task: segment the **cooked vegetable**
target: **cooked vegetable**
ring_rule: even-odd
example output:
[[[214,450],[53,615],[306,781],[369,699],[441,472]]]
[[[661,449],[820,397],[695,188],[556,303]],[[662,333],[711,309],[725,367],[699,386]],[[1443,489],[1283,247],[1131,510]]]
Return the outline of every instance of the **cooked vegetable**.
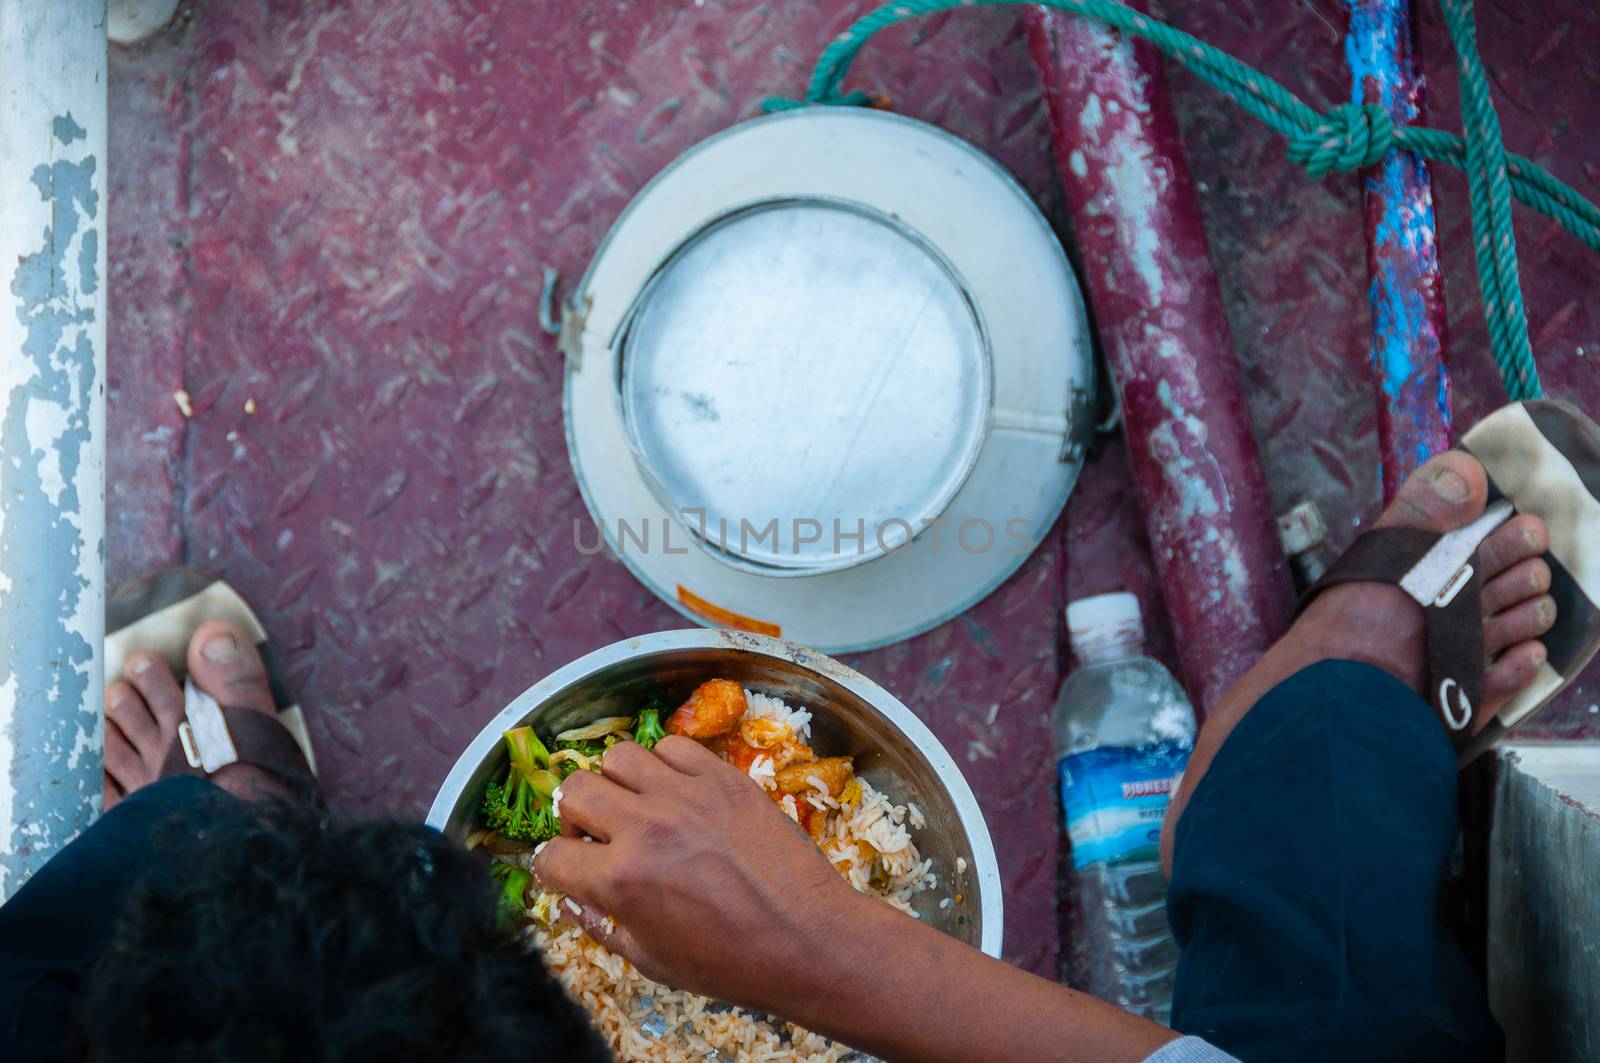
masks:
[[[504,785],[490,782],[485,789],[483,808],[485,823],[504,839],[511,841],[544,841],[559,834],[559,825],[554,815],[552,803],[512,771]]]
[[[537,792],[547,798],[553,798],[555,790],[559,787],[561,780],[557,773],[546,769],[535,769],[534,771],[527,773],[525,777],[530,786]]]
[[[526,892],[533,879],[530,872],[516,865],[498,862],[491,865],[490,873],[499,885],[498,902],[500,917],[504,923],[514,926],[523,920],[528,906]]]
[[[559,834],[559,826],[554,813],[552,796],[561,778],[547,768],[550,756],[530,727],[524,726],[505,732],[503,738],[511,761],[504,782],[491,782],[485,788],[483,807],[485,825],[505,839],[512,841],[542,841]]]
[[[659,707],[647,707],[639,713],[633,735],[635,741],[646,749],[652,749],[659,740],[667,735],[659,720],[660,712]]]
[[[632,729],[634,721],[632,716],[601,718],[583,727],[566,730],[556,735],[556,743],[601,739],[614,734],[625,734]]]
[[[837,796],[840,804],[848,808],[858,805],[863,797],[862,785],[858,778],[852,777],[844,786],[841,792]]]
[[[611,745],[620,740],[618,736],[611,735],[601,739],[559,741],[555,743],[557,752],[568,751],[580,753],[587,759],[598,760]]]
[[[482,831],[482,847],[493,855],[502,856],[512,856],[530,852],[534,845],[528,840],[509,840],[496,831]]]
[[[563,780],[577,770],[592,770],[593,762],[589,756],[575,748],[561,748],[551,755],[550,762],[551,769]]]
[[[748,708],[748,700],[741,686],[736,681],[725,679],[713,679],[701,684],[667,721],[666,730],[670,733],[702,740],[724,735],[731,731]]]
[[[618,742],[632,740],[649,750],[670,732],[707,741],[741,771],[748,771],[759,757],[767,757],[790,784],[787,789],[767,788],[776,801],[786,793],[801,794],[811,789],[804,776],[818,771],[831,795],[837,796],[844,781],[833,778],[839,769],[832,761],[843,761],[843,779],[848,779],[850,770],[848,757],[817,761],[812,750],[776,721],[757,719],[740,722],[748,708],[748,698],[739,683],[729,679],[713,679],[701,684],[663,724],[664,707],[654,699],[633,716],[610,716],[556,734],[547,747],[528,724],[508,731],[503,736],[510,763],[506,776],[486,784],[482,801],[483,828],[473,839],[497,854],[525,852],[530,845],[556,836],[561,831],[553,800],[555,790],[577,770],[600,772],[603,753]],[[791,766],[808,769],[796,775],[786,771]]]
[[[556,741],[557,749],[551,756],[550,767],[564,780],[577,770],[601,771],[601,760],[606,750],[625,739],[625,735],[613,733],[597,738]]]
[[[503,736],[513,767],[525,774],[548,766],[550,754],[534,732],[531,726],[525,725],[505,732]]]

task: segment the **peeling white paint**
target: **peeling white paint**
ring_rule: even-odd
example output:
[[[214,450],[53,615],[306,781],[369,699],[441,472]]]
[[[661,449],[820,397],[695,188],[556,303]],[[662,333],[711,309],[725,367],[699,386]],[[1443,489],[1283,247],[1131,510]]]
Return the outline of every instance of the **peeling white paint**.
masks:
[[[25,0],[0,5],[0,68],[18,75],[0,100],[0,312],[0,427],[4,460],[0,467],[0,638],[0,896],[5,896],[97,815],[101,772],[104,510],[106,24],[104,5]]]
[[[98,755],[101,751],[103,744],[103,736],[98,729],[86,728],[80,724],[77,730],[72,748],[68,753],[67,764],[69,770],[76,770],[83,753],[88,752]]]
[[[26,433],[29,443],[38,455],[41,487],[52,507],[59,507],[66,483],[62,475],[57,447],[70,428],[68,409],[64,405],[47,400],[36,398],[29,402],[25,415]]]
[[[1097,94],[1090,93],[1079,116],[1080,129],[1087,140],[1098,141],[1100,137],[1101,126],[1103,121],[1103,114],[1100,99]]]
[[[13,822],[14,806],[14,789],[9,768],[14,763],[15,751],[11,724],[14,719],[17,700],[17,682],[14,673],[0,683],[0,856],[9,856],[14,852],[10,826]],[[9,896],[11,891],[8,887],[9,861],[0,860],[0,897]]]
[[[1157,397],[1168,417],[1149,437],[1161,447],[1160,461],[1170,470],[1168,480],[1178,492],[1177,516],[1179,523],[1186,525],[1200,518],[1211,519],[1228,508],[1226,481],[1221,469],[1205,448],[1207,436],[1206,425],[1174,398],[1170,381],[1163,379],[1157,383]],[[1193,450],[1207,453],[1209,468],[1201,469],[1190,455]],[[1179,437],[1180,431],[1195,443],[1186,448]]]
[[[1164,285],[1157,216],[1161,209],[1161,197],[1165,192],[1166,178],[1150,155],[1148,144],[1141,137],[1121,137],[1113,149],[1114,158],[1108,161],[1105,174],[1120,208],[1116,214],[1118,234],[1136,273],[1154,302],[1159,302]]]

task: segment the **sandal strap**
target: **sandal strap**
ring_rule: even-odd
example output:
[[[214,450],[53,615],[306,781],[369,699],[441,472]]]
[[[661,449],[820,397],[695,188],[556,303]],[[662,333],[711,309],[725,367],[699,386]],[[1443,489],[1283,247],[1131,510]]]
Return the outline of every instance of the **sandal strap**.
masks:
[[[299,743],[275,717],[255,709],[219,705],[190,682],[185,689],[186,714],[163,768],[163,774],[189,774],[208,776],[230,764],[243,763],[269,771],[293,787],[313,787],[311,771]]]
[[[1484,667],[1481,604],[1482,577],[1475,562],[1467,578],[1439,600],[1423,606],[1425,630],[1425,659],[1423,684],[1426,699],[1460,751],[1471,741],[1470,725],[1483,691]],[[1300,612],[1328,586],[1356,582],[1399,583],[1442,538],[1441,533],[1406,527],[1384,527],[1366,531],[1301,598]]]
[[[1302,595],[1297,612],[1301,612],[1324,590],[1333,585],[1352,582],[1377,582],[1397,585],[1416,564],[1442,537],[1440,533],[1412,527],[1381,527],[1371,529],[1360,535],[1319,579]]]

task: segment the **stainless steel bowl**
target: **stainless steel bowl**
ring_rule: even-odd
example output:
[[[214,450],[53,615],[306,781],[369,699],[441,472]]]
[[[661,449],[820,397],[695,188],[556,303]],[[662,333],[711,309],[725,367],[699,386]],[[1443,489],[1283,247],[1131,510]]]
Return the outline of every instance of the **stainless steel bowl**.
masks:
[[[932,858],[939,885],[918,895],[913,905],[922,920],[996,957],[1000,953],[1003,926],[1001,883],[991,840],[975,798],[952,758],[927,727],[883,687],[828,657],[792,643],[738,632],[697,629],[661,632],[621,641],[593,652],[537,682],[489,721],[458,759],[435,798],[426,822],[459,841],[471,831],[483,785],[506,767],[501,733],[526,722],[545,734],[578,726],[600,717],[632,714],[652,693],[680,699],[706,678],[724,677],[811,711],[813,746],[823,755],[854,755],[858,773],[897,803],[916,802],[927,824],[913,833],[923,856]],[[941,908],[942,901],[960,894],[962,900]]]

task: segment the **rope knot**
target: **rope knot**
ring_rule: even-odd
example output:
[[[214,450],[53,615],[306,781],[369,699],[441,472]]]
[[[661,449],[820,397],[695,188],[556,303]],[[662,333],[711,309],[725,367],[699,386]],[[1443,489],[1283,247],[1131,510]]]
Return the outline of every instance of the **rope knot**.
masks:
[[[1388,111],[1380,105],[1345,103],[1326,112],[1317,124],[1292,136],[1287,149],[1288,157],[1304,168],[1311,177],[1320,178],[1331,172],[1350,172],[1376,165],[1395,141],[1395,129]]]

